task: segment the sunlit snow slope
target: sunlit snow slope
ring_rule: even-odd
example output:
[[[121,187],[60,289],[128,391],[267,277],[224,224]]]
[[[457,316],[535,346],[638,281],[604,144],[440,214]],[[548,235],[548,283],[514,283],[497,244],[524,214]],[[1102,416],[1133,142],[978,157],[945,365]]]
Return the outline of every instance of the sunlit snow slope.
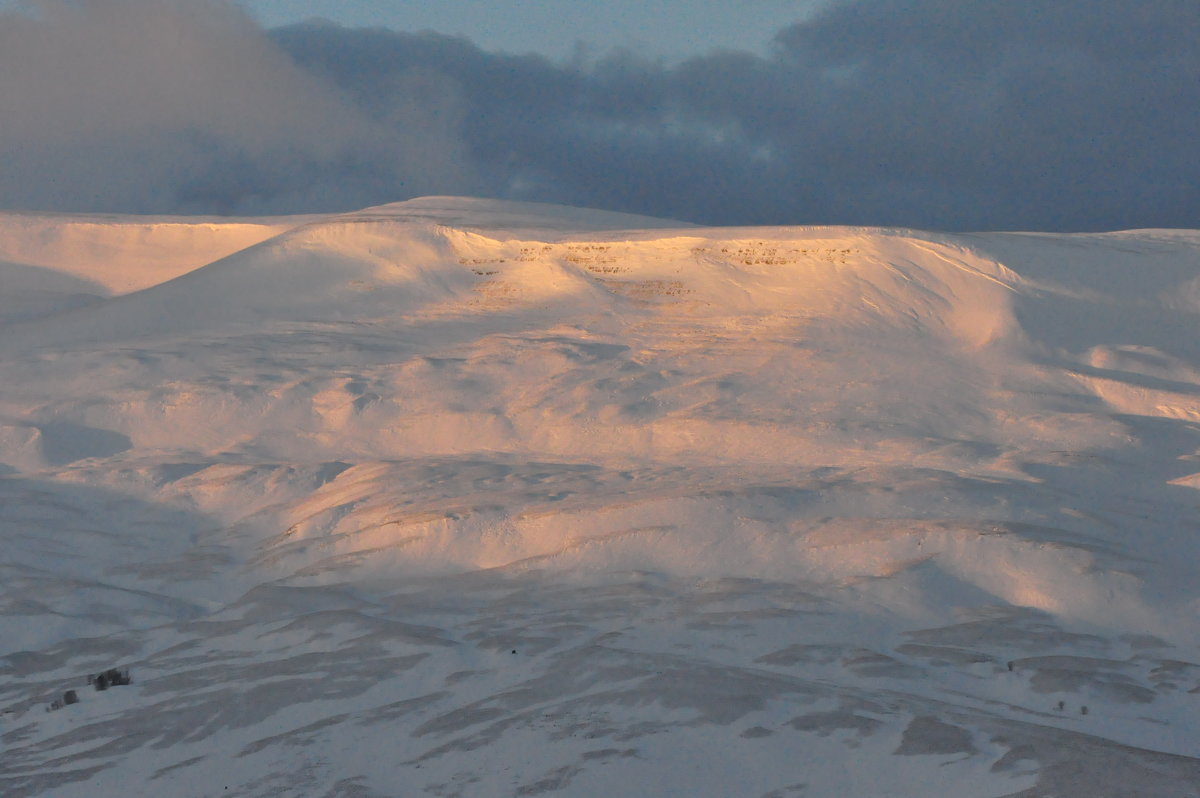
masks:
[[[1194,796],[1200,794],[1200,541],[1200,232],[1137,231],[1096,235],[955,235],[859,228],[703,228],[641,217],[510,202],[428,197],[338,216],[240,220],[0,215],[0,795],[19,796],[669,796]],[[130,668],[133,684],[96,692],[85,677],[111,667]],[[80,702],[46,711],[73,688]]]

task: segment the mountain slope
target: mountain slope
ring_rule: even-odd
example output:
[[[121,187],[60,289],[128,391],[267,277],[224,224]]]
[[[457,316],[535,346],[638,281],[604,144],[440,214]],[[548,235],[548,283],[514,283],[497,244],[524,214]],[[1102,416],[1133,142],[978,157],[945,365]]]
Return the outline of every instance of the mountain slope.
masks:
[[[1141,230],[1104,235],[944,234],[853,228],[705,228],[585,210],[461,198],[428,198],[324,218],[254,221],[259,239],[222,238],[230,252],[182,251],[136,291],[28,313],[0,328],[0,640],[4,795],[117,795],[137,783],[175,795],[848,795],[1187,795],[1200,780],[1195,713],[1200,698],[1195,541],[1200,365],[1196,344],[1200,233]],[[135,684],[96,693],[82,677],[115,666],[131,668]],[[107,260],[94,275],[50,264],[47,276],[110,285],[120,269]],[[6,302],[22,305],[45,286],[5,283]],[[43,707],[72,687],[82,701],[46,714]]]

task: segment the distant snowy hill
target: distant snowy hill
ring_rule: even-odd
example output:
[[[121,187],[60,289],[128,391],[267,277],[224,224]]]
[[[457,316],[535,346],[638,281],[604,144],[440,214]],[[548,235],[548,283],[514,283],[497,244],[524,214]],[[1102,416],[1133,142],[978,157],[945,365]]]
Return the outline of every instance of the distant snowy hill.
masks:
[[[331,216],[244,220],[0,214],[0,796],[514,796],[1200,796],[1200,232],[1157,230],[1085,235],[951,234],[839,227],[719,228],[547,205],[433,197]],[[127,667],[133,683],[96,691],[87,676]]]

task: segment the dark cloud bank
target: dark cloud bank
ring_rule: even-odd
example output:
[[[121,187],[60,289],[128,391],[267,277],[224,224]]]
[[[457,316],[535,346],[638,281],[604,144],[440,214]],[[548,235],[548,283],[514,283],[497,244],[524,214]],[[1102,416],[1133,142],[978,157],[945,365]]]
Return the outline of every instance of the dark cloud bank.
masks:
[[[717,51],[674,65],[620,52],[563,65],[538,57],[485,52],[463,38],[311,23],[264,31],[234,6],[211,0],[38,0],[0,16],[0,207],[143,212],[273,213],[342,210],[427,194],[471,194],[593,206],[718,224],[837,223],[960,229],[1099,229],[1200,226],[1200,3],[1192,0],[846,0],[779,32],[769,56]]]

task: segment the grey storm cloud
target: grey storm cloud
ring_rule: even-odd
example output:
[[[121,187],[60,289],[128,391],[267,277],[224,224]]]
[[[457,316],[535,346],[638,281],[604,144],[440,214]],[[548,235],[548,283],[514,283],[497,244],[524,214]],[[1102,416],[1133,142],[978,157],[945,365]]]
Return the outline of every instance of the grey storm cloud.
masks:
[[[0,202],[3,206],[153,212],[285,212],[345,209],[432,193],[463,193],[593,206],[718,224],[839,223],[966,229],[1107,229],[1200,224],[1200,3],[1185,0],[842,0],[779,32],[768,55],[714,51],[674,65],[620,51],[561,64],[536,56],[486,52],[463,38],[310,22],[264,32],[234,6],[213,0],[56,0],[0,15]]]

